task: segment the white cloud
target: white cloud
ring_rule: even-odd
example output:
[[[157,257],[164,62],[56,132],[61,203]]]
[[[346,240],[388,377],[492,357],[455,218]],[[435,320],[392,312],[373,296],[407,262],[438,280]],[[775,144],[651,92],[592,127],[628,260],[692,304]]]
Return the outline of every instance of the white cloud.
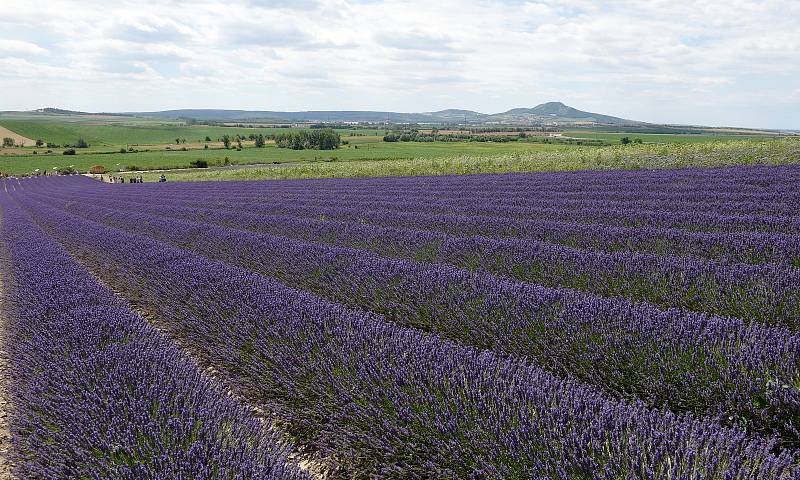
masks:
[[[49,53],[46,49],[39,46],[34,43],[20,40],[8,39],[4,39],[0,38],[0,56],[31,55],[43,55]]]
[[[590,110],[650,121],[731,124],[747,124],[752,114],[731,115],[749,99],[774,126],[800,127],[800,100],[796,95],[800,70],[800,32],[794,24],[800,16],[800,2],[785,0],[636,1],[542,0],[529,1],[313,0],[282,2],[267,0],[138,1],[6,0],[8,14],[0,22],[0,90],[22,89],[0,108],[33,108],[48,104],[83,110],[147,110],[178,107],[214,106],[219,108],[424,110],[467,108],[490,112],[557,99]],[[42,77],[28,87],[16,80],[33,72]],[[67,90],[78,104],[62,105],[58,93]],[[785,108],[792,101],[798,109]]]

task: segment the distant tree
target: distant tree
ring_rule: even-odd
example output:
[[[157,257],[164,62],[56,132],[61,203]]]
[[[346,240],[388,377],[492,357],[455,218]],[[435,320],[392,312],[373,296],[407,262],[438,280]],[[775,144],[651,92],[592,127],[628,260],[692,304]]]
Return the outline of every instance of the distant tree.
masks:
[[[83,137],[80,137],[77,142],[75,146],[77,148],[87,148],[90,146],[89,145],[85,140]]]
[[[228,149],[230,148],[231,140],[230,136],[226,134],[227,135],[223,135],[222,140],[223,143],[225,148]]]
[[[265,143],[264,135],[260,134],[258,136],[254,136],[255,146],[255,147],[260,148],[264,147]]]
[[[127,151],[124,147],[122,148],[120,148],[119,153],[125,154]]]
[[[208,136],[206,136],[205,139],[206,142],[210,142],[211,140],[212,139]]]
[[[176,138],[175,140],[175,144],[179,144],[181,143],[180,138]]]
[[[241,139],[240,139],[238,140],[237,141],[237,147],[240,152],[242,148],[242,146]]]
[[[191,162],[190,163],[190,167],[193,168],[206,168],[208,167],[208,163],[206,160],[198,159]]]
[[[72,148],[65,150],[63,153],[63,155],[76,155],[76,150],[73,148]]]
[[[623,145],[626,145],[631,143],[631,141],[629,137],[625,136],[626,137],[622,137],[620,141]]]
[[[638,144],[642,144],[643,142],[641,138],[635,138],[633,141],[633,143]]]
[[[35,143],[36,147],[40,147],[44,145],[44,144],[43,140],[39,139],[37,139]]]
[[[3,147],[14,147],[15,143],[13,138],[9,137],[4,137],[3,140]]]

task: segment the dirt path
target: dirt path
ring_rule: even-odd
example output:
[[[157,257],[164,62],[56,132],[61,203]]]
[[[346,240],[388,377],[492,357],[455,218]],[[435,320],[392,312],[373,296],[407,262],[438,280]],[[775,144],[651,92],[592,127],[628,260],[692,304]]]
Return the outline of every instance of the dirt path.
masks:
[[[14,132],[0,125],[0,139],[7,137],[13,138],[15,142],[15,145],[30,146],[35,146],[35,140],[25,137]]]
[[[10,480],[13,478],[11,474],[11,464],[8,457],[11,444],[11,436],[9,422],[9,408],[10,404],[6,387],[7,386],[9,370],[9,361],[6,348],[6,329],[7,321],[3,301],[4,289],[3,280],[3,276],[0,272],[0,480]]]

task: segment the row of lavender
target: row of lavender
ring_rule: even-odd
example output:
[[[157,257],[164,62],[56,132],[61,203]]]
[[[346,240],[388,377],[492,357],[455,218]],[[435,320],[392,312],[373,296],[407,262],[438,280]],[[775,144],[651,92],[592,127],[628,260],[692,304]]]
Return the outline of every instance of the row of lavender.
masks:
[[[173,339],[188,346],[201,364],[214,368],[236,392],[275,416],[305,447],[315,452],[342,477],[567,478],[792,478],[796,473],[797,458],[787,450],[774,457],[772,441],[754,439],[737,430],[720,427],[716,422],[617,400],[595,388],[559,378],[516,356],[504,358],[489,350],[481,351],[389,322],[391,318],[353,311],[283,285],[276,280],[135,234],[93,222],[43,203],[22,191],[13,194],[30,216],[104,281],[153,315]]]
[[[219,210],[245,210],[263,215],[286,215],[310,218],[332,219],[400,228],[409,228],[440,231],[454,235],[471,236],[479,235],[500,238],[518,238],[548,242],[576,248],[607,252],[624,251],[638,251],[661,255],[692,255],[726,262],[773,263],[800,266],[800,234],[781,230],[774,226],[768,231],[756,231],[710,232],[642,225],[636,227],[577,221],[556,221],[546,217],[522,218],[452,213],[437,213],[435,208],[421,199],[416,207],[400,204],[379,206],[385,198],[382,192],[374,193],[375,198],[355,206],[332,197],[313,201],[311,205],[268,196],[241,203],[230,201],[216,203],[208,200],[197,192],[183,194],[177,197],[167,196],[161,187],[147,191],[157,192],[152,198],[135,191],[127,197],[116,192],[103,191],[86,193],[86,198],[103,201],[110,196],[137,206],[159,206],[165,203],[189,207],[213,208]],[[785,217],[793,225],[798,217]],[[771,221],[764,219],[766,225]]]
[[[472,197],[487,196],[491,197],[495,194],[529,197],[531,192],[543,195],[577,195],[581,197],[594,194],[602,196],[621,194],[638,198],[659,197],[663,195],[684,194],[691,198],[712,200],[718,195],[732,196],[737,201],[753,196],[762,199],[781,191],[796,200],[798,195],[793,186],[800,178],[800,169],[796,166],[781,167],[737,167],[717,169],[697,169],[645,171],[575,172],[491,175],[459,175],[440,177],[425,177],[403,178],[391,177],[330,180],[325,179],[304,181],[300,186],[295,181],[242,182],[226,187],[207,183],[170,187],[171,191],[189,191],[219,194],[223,191],[239,194],[266,192],[291,195],[303,192],[359,195],[369,190],[380,190],[403,196],[431,195],[449,198],[460,192],[468,192]]]
[[[32,223],[4,192],[0,192],[0,262],[6,290],[4,301],[11,374],[9,388],[11,404],[12,451],[15,478],[229,478],[296,479],[309,477],[287,463],[287,442],[268,430],[244,407],[231,400],[223,390],[211,384],[178,349],[101,285],[59,245]]]
[[[267,275],[292,286],[314,292],[336,302],[380,313],[395,323],[430,332],[476,347],[521,356],[561,375],[572,376],[621,397],[721,419],[725,423],[771,435],[779,433],[786,446],[800,444],[796,423],[800,417],[800,392],[794,382],[800,371],[800,337],[784,329],[747,325],[740,320],[661,310],[621,299],[604,299],[570,290],[547,288],[435,264],[388,259],[360,250],[305,243],[270,234],[264,234],[128,211],[123,214],[108,208],[75,202],[62,208],[98,222],[140,234]],[[30,208],[48,209],[61,203],[40,195],[28,194]],[[795,289],[787,287],[786,296],[798,294]],[[762,286],[769,286],[769,276],[763,277]],[[246,224],[247,214],[241,214],[242,221],[233,223]]]
[[[607,253],[581,250],[537,241],[470,236],[462,237],[431,231],[281,215],[266,215],[237,211],[133,203],[120,201],[112,195],[85,197],[78,192],[57,194],[49,192],[44,199],[69,201],[68,209],[74,212],[87,211],[86,203],[114,209],[98,211],[127,219],[136,219],[141,215],[197,221],[232,228],[245,229],[313,242],[318,242],[371,251],[382,256],[446,264],[471,270],[483,270],[531,283],[554,287],[566,287],[590,292],[603,296],[618,296],[649,302],[666,308],[675,307],[788,327],[794,330],[800,330],[800,269],[782,264],[751,265],[741,264],[721,264],[705,259],[680,256],[661,256],[631,252]]]
[[[643,204],[654,210],[675,210],[671,203],[678,203],[689,209],[693,208],[718,213],[731,213],[740,209],[740,204],[783,208],[783,213],[792,214],[787,208],[797,208],[800,195],[793,186],[798,182],[797,167],[753,169],[702,170],[698,175],[688,175],[683,171],[642,172],[634,176],[629,172],[614,172],[614,183],[600,182],[598,172],[551,175],[540,174],[526,175],[492,175],[379,180],[369,179],[307,181],[300,184],[289,182],[238,182],[234,185],[176,185],[162,188],[162,192],[168,195],[187,193],[197,195],[208,201],[228,201],[237,199],[258,197],[262,200],[281,198],[287,201],[328,197],[348,203],[374,197],[373,192],[380,192],[384,199],[446,201],[461,200],[477,205],[489,203],[507,206],[558,206],[571,203],[616,202],[629,206]]]
[[[696,231],[720,231],[725,232],[778,230],[787,233],[800,233],[800,220],[797,216],[797,206],[784,203],[786,192],[778,192],[771,202],[761,201],[757,203],[759,209],[769,209],[765,212],[741,211],[742,206],[728,207],[728,211],[709,211],[706,205],[685,206],[679,211],[662,209],[664,205],[672,205],[674,198],[662,198],[656,206],[649,202],[628,202],[610,201],[606,198],[594,199],[576,206],[573,200],[566,201],[549,198],[537,191],[533,202],[523,196],[524,203],[512,201],[501,192],[495,192],[492,198],[474,198],[471,192],[458,192],[457,198],[433,198],[423,193],[409,197],[407,193],[382,192],[367,194],[333,194],[329,192],[302,191],[289,194],[270,192],[266,199],[263,192],[251,192],[245,195],[230,194],[222,197],[207,193],[200,194],[202,202],[230,206],[251,204],[255,201],[263,205],[280,206],[288,203],[294,206],[316,207],[334,199],[354,208],[384,209],[391,208],[401,209],[408,212],[426,212],[467,216],[491,216],[523,220],[541,218],[563,222],[594,223],[622,226],[634,226],[647,225],[660,228],[677,228]],[[191,192],[189,197],[179,192],[166,194],[164,200],[185,201],[197,196],[199,192]]]

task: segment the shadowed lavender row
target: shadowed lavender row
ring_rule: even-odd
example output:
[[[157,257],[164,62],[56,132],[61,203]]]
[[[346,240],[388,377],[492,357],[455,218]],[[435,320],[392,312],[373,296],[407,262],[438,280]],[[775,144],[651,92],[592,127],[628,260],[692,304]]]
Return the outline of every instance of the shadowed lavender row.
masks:
[[[225,478],[296,479],[309,478],[295,467],[287,466],[286,442],[267,430],[245,409],[212,384],[160,334],[118,300],[48,236],[32,224],[1,192],[3,272],[13,285],[6,300],[10,304],[8,342],[12,375],[9,387],[13,406],[12,423],[16,478]]]
[[[105,208],[75,205],[87,217],[194,250],[275,278],[293,286],[312,291],[340,303],[381,313],[393,322],[438,334],[478,348],[527,357],[550,370],[600,386],[620,397],[642,400],[653,406],[666,405],[676,411],[688,411],[713,417],[748,430],[781,435],[785,446],[798,444],[800,435],[795,426],[800,416],[800,391],[794,380],[800,376],[800,338],[784,329],[745,325],[741,320],[705,316],[673,310],[665,311],[619,299],[603,299],[569,290],[550,289],[437,265],[384,258],[359,250],[302,243],[281,237],[133,213],[123,216]],[[62,215],[29,200],[27,205],[41,216]],[[62,222],[80,222],[72,217],[63,217]]]
[[[380,317],[346,310],[308,294],[290,289],[273,280],[141,237],[90,223],[51,209],[27,205],[39,221],[102,278],[164,322],[164,328],[193,346],[198,357],[228,378],[233,387],[285,421],[289,430],[333,467],[337,477],[430,478],[627,478],[648,472],[655,477],[724,479],[792,478],[796,458],[787,452],[772,456],[773,442],[748,440],[744,434],[711,423],[612,400],[594,389],[561,379],[512,358],[504,359],[384,322]]]

